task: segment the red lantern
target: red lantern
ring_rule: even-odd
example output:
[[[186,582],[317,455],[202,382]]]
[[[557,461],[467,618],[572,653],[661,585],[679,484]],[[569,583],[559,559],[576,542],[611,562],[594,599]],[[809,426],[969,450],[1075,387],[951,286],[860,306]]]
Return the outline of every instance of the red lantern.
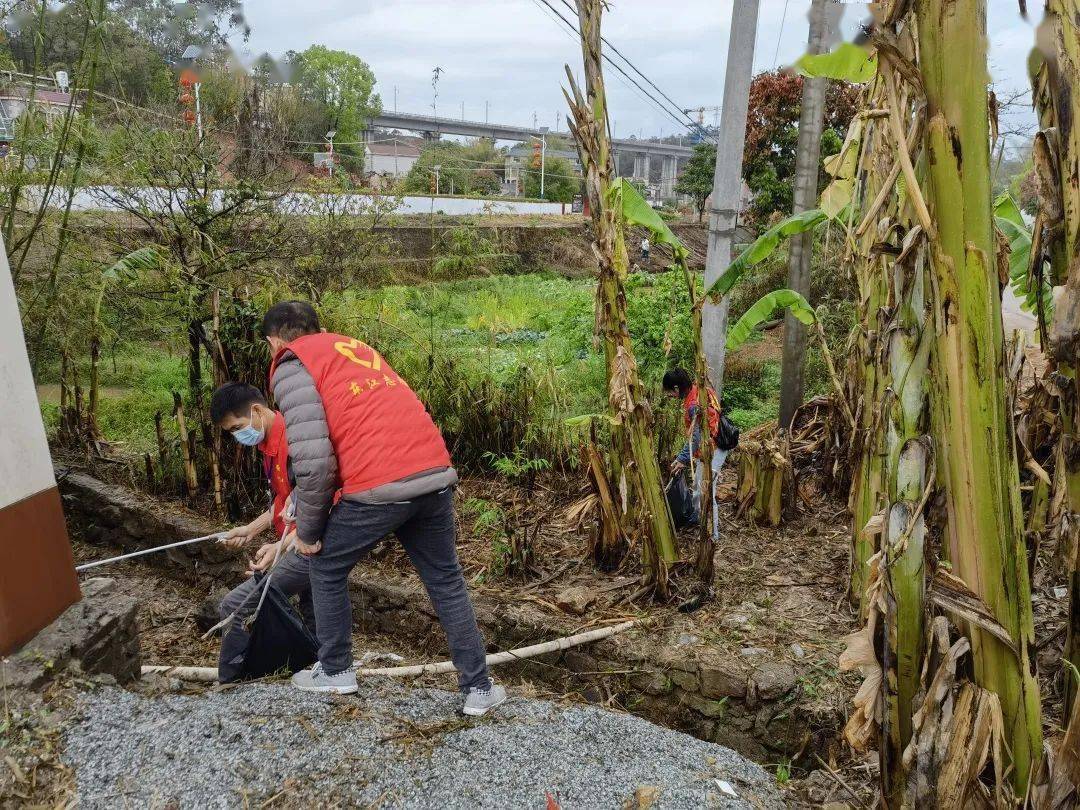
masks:
[[[178,101],[182,104],[186,105],[190,104],[195,100],[192,94],[188,92],[184,92],[179,96]]]
[[[183,111],[183,120],[189,125],[194,124],[196,119],[195,113],[191,110],[188,109]]]

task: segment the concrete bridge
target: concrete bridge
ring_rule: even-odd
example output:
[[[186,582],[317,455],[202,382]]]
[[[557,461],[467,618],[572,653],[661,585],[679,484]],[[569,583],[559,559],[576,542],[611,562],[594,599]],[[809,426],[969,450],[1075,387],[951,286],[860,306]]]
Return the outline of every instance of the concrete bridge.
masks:
[[[541,131],[534,128],[433,116],[424,114],[384,112],[372,121],[372,127],[383,129],[395,129],[421,133],[426,137],[432,138],[442,135],[450,135],[522,142],[541,138]],[[612,143],[618,167],[620,155],[633,155],[633,171],[631,177],[649,182],[652,158],[661,159],[660,196],[664,199],[674,197],[674,184],[678,173],[679,161],[688,159],[693,151],[691,146],[625,139],[613,139]]]

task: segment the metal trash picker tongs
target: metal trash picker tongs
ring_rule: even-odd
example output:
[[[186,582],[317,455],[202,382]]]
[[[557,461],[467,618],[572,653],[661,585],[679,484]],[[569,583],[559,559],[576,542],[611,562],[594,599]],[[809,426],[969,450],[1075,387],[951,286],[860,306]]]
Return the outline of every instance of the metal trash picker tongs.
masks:
[[[273,570],[283,558],[282,548],[286,537],[295,525],[295,501],[291,498],[282,514],[284,526],[281,540],[277,545],[274,558],[271,564],[265,572],[261,588],[252,590],[234,611],[203,634],[202,639],[207,639],[219,629],[225,628],[233,622],[255,593],[260,593],[260,597],[255,609],[250,616],[243,623],[249,628],[254,623],[265,600],[271,582]],[[296,553],[291,546],[284,553]]]
[[[223,539],[226,533],[220,532],[213,534],[172,543],[91,562],[75,567],[76,572],[80,572],[100,566],[178,547],[189,545],[214,539]]]

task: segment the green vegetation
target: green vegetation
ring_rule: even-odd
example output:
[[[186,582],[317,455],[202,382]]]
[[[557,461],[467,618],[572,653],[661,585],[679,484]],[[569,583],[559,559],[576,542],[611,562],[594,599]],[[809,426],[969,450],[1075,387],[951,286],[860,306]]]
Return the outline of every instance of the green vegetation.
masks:
[[[566,203],[572,202],[575,195],[580,193],[582,180],[579,174],[568,160],[557,156],[547,155],[544,161],[544,190],[542,195],[540,189],[541,172],[538,168],[530,167],[523,171],[523,192],[526,197]]]
[[[159,410],[165,417],[171,413],[173,403],[172,392],[185,390],[187,383],[186,358],[180,350],[168,346],[143,343],[107,347],[103,350],[99,370],[101,393],[97,416],[98,427],[106,440],[119,443],[122,449],[134,453],[151,452],[155,447],[154,416]],[[57,384],[61,367],[58,361],[43,369],[40,378],[43,383],[40,394],[43,415],[50,430],[56,427],[59,417]],[[89,363],[78,370],[78,381],[84,396],[88,395]]]
[[[458,461],[476,469],[490,469],[485,452],[500,458],[545,457],[561,468],[576,464],[577,430],[565,424],[566,418],[604,410],[604,360],[592,347],[594,283],[590,279],[570,280],[553,275],[529,274],[449,281],[417,286],[391,286],[326,293],[319,306],[328,328],[361,336],[375,345],[419,393],[445,431]],[[115,321],[103,344],[99,368],[101,392],[97,421],[104,438],[140,454],[154,449],[154,413],[171,414],[173,391],[187,391],[186,341],[181,330],[174,341],[164,342],[136,333],[124,336]],[[630,276],[627,283],[629,326],[644,380],[658,413],[660,455],[673,453],[682,433],[679,410],[659,396],[659,379],[670,364],[692,367],[691,323],[683,280],[670,274]],[[776,416],[780,364],[760,333],[731,358],[724,398],[730,417],[744,430]],[[738,316],[753,300],[752,295],[783,269],[779,261],[764,263],[743,279],[747,292],[736,296],[732,312]],[[47,388],[42,408],[51,427],[56,425],[58,396]],[[39,380],[47,386],[58,383],[59,359],[44,365]],[[85,357],[76,366],[85,396],[90,368]],[[823,369],[813,379],[816,393],[827,387]],[[255,366],[270,359],[255,345]],[[849,323],[837,326],[837,332],[850,328]],[[204,396],[212,385],[204,379]]]
[[[438,191],[443,194],[470,195],[494,195],[500,188],[505,155],[486,139],[478,139],[469,143],[460,143],[452,141],[436,141],[425,147],[407,175],[398,184],[396,190],[401,193],[432,193],[436,191],[435,168],[438,164]]]
[[[382,105],[378,96],[372,96],[375,79],[374,74],[365,62],[358,57],[345,51],[333,50],[321,45],[312,45],[293,59],[294,79],[303,97],[324,109],[328,128],[336,131],[336,136],[346,150],[360,139],[367,121],[379,113]]]
[[[705,142],[695,145],[693,154],[686,164],[679,176],[675,187],[676,193],[688,195],[693,198],[700,222],[703,217],[707,199],[712,191],[715,171],[716,153],[716,145]]]
[[[801,104],[803,77],[784,70],[762,72],[753,78],[750,89],[747,132],[743,166],[745,179],[754,196],[751,206],[751,217],[756,223],[767,224],[774,215],[787,215],[792,209],[793,181]],[[839,151],[844,133],[856,109],[857,87],[844,82],[830,81],[825,100],[825,119],[820,153],[826,157]],[[822,171],[821,188],[827,179]]]

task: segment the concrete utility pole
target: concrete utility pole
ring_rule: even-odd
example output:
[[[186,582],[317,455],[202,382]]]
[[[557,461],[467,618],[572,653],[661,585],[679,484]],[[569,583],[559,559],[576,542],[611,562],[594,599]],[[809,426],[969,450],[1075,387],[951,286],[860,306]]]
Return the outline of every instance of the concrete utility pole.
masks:
[[[793,190],[793,214],[812,209],[816,205],[825,99],[828,83],[827,78],[804,78]],[[789,427],[794,414],[803,401],[807,327],[788,312],[785,316],[779,415],[778,425],[785,428]],[[829,50],[838,31],[842,7],[833,0],[812,0],[809,16],[808,54],[818,54]],[[813,238],[812,231],[793,236],[789,244],[788,287],[807,297],[809,293]]]
[[[541,137],[541,164],[540,195],[544,199],[545,189],[546,159],[546,137],[549,127],[540,127]]]
[[[742,187],[742,169],[749,91],[753,67],[755,39],[759,5],[758,0],[734,0],[727,61],[713,189],[711,198],[705,280],[706,289],[719,278],[731,262],[731,250]],[[729,300],[726,295],[717,305],[707,299],[703,309],[702,337],[711,381],[717,392],[722,392]]]

